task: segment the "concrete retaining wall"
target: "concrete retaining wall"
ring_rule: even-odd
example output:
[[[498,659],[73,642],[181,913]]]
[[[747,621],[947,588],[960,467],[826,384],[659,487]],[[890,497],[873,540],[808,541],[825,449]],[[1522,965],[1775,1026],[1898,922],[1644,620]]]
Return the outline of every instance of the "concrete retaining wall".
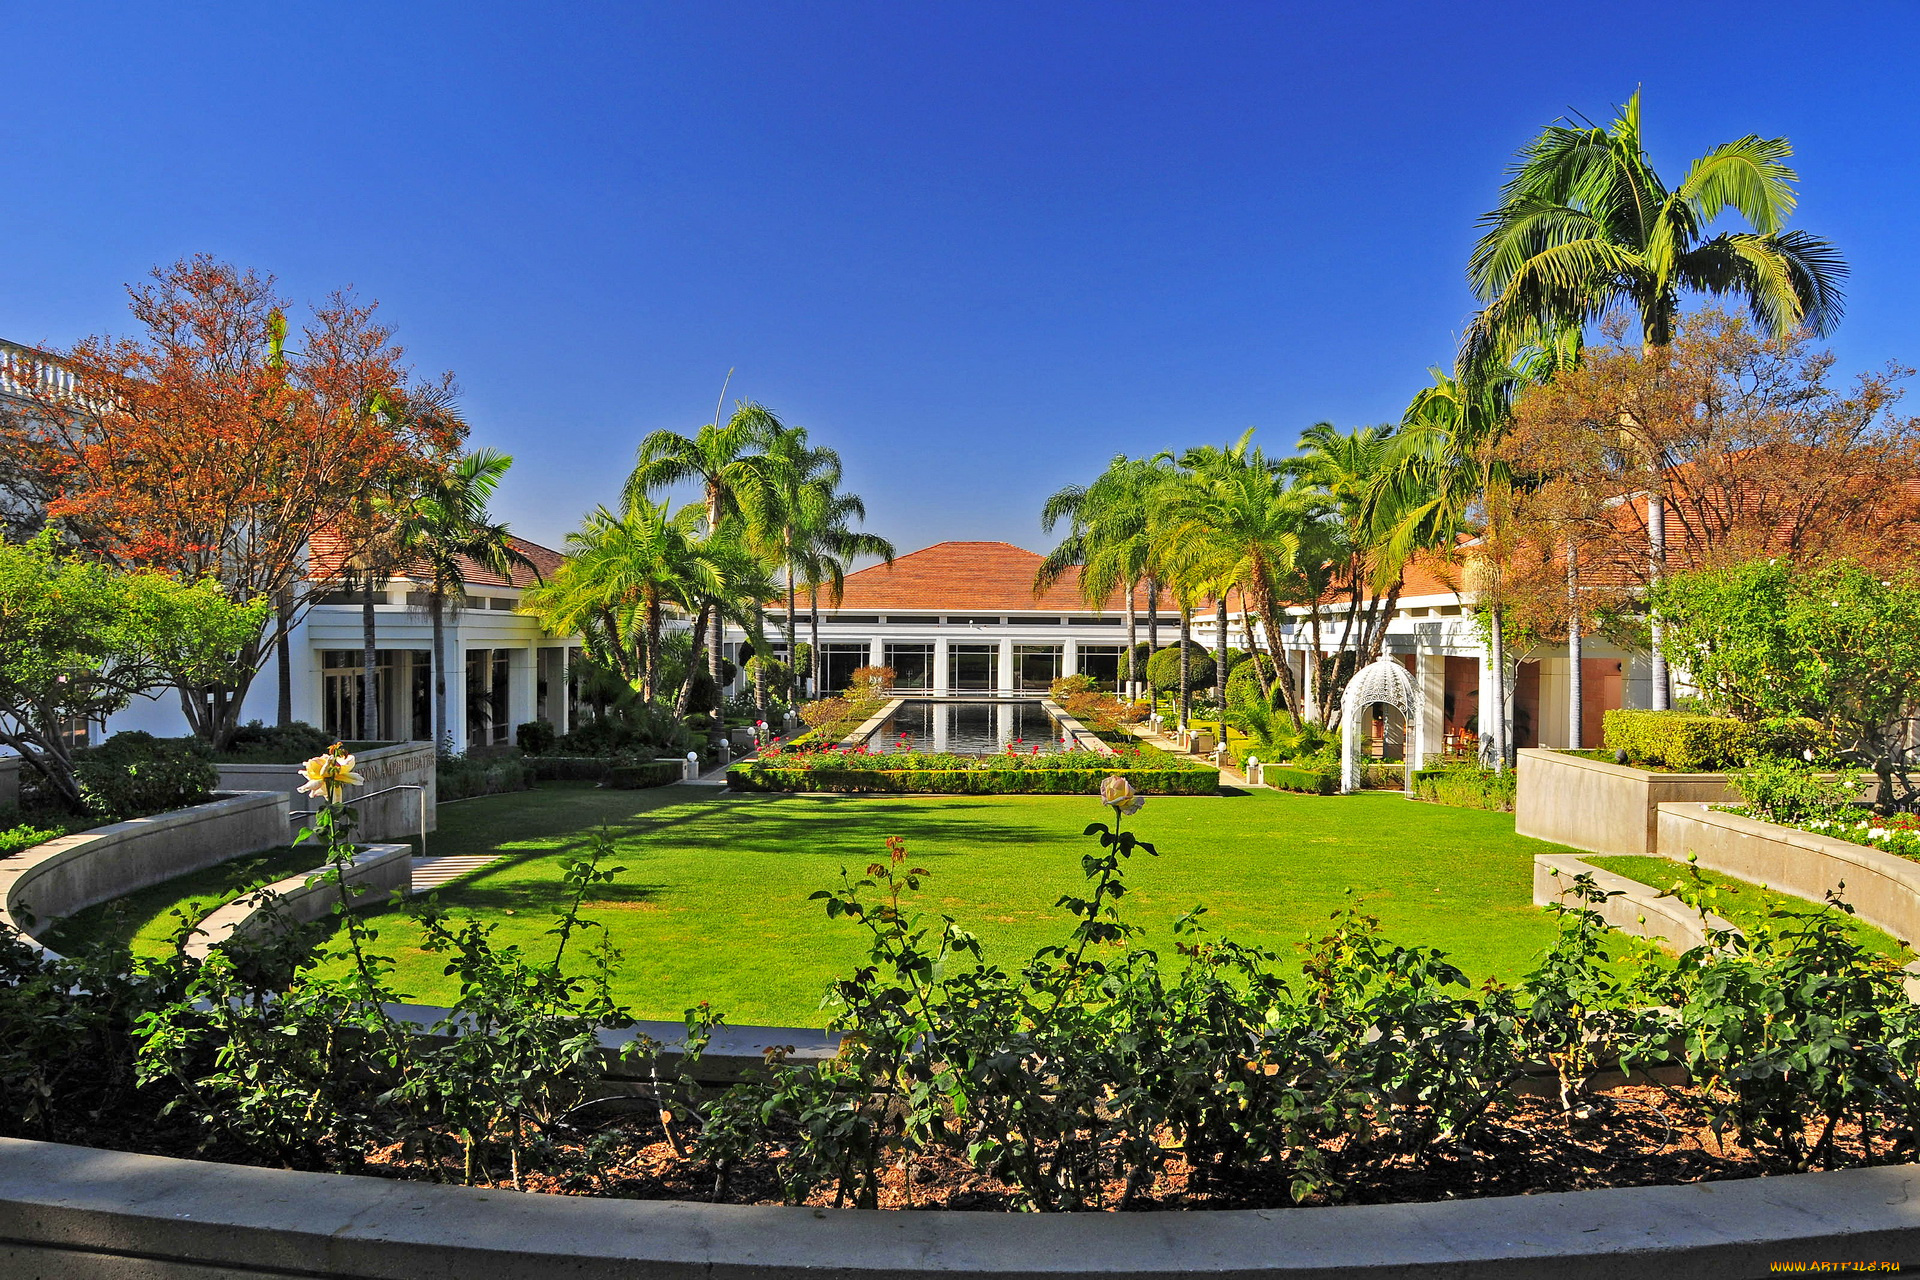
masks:
[[[1053,1215],[772,1208],[588,1199],[212,1164],[16,1140],[0,1140],[0,1273],[44,1280],[210,1280],[245,1277],[356,1277],[365,1280],[576,1280],[936,1277],[1286,1277],[1292,1280],[1349,1277],[1628,1280],[1682,1273],[1695,1280],[1766,1275],[1774,1262],[1920,1261],[1920,1166],[1909,1165],[1660,1188],[1635,1188],[1455,1202],[1267,1211]]]
[[[1735,798],[1725,773],[1688,774],[1651,772],[1546,749],[1531,748],[1518,751],[1515,826],[1519,834],[1606,854],[1653,854],[1659,851],[1657,827],[1658,805],[1671,802],[1723,803]]]
[[[1630,935],[1664,941],[1668,950],[1679,953],[1707,943],[1709,929],[1727,930],[1734,927],[1723,918],[1710,914],[1704,923],[1699,913],[1675,897],[1660,897],[1658,889],[1595,866],[1572,855],[1543,854],[1534,856],[1533,903],[1539,907],[1563,900],[1569,905],[1581,905],[1569,895],[1575,878],[1583,874],[1591,875],[1597,888],[1616,895],[1599,904],[1584,904],[1597,911],[1610,927]],[[1685,873],[1676,865],[1676,879]]]
[[[436,758],[432,743],[401,743],[356,753],[356,769],[365,780],[363,787],[348,788],[344,801],[360,809],[356,838],[368,841],[386,841],[412,836],[421,828],[421,802],[417,791],[394,792],[360,806],[354,797],[405,784],[426,788],[425,821],[428,832],[437,828]],[[297,793],[304,780],[300,764],[222,764],[218,766],[220,788],[231,790],[281,791],[289,795],[291,808],[300,810],[313,808],[311,799]]]
[[[288,797],[278,791],[225,794],[209,803],[62,837],[0,860],[0,925],[10,926],[30,938],[54,920],[117,896],[244,855],[288,845]]]
[[[0,808],[18,804],[19,798],[21,772],[25,762],[21,757],[12,755],[0,756]]]
[[[338,901],[339,890],[331,884],[308,884],[308,879],[326,867],[282,880],[242,896],[212,912],[200,922],[198,934],[185,945],[186,955],[203,960],[211,949],[233,938],[258,938],[279,924],[312,922],[330,913]],[[354,906],[378,906],[396,889],[404,893],[411,887],[412,847],[402,844],[385,844],[363,847],[346,866],[344,878]]]
[[[1679,861],[1694,853],[1700,867],[1768,886],[1776,891],[1820,902],[1829,889],[1838,891],[1863,920],[1905,942],[1920,940],[1920,864],[1894,854],[1713,809],[1703,804],[1661,804],[1658,813],[1659,853]]]

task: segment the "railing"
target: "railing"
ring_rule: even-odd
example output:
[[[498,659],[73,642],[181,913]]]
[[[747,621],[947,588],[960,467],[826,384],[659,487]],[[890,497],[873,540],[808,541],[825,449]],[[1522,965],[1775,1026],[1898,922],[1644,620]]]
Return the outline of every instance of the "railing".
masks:
[[[397,784],[371,793],[353,797],[353,803],[358,804],[395,792],[409,790],[418,792],[418,824],[417,837],[419,844],[418,857],[426,857],[426,832],[427,810],[426,787],[422,784]],[[319,809],[289,810],[289,820],[309,818],[317,815]]]
[[[54,356],[38,349],[0,339],[0,397],[34,401],[75,398],[77,394],[77,380],[73,371]]]

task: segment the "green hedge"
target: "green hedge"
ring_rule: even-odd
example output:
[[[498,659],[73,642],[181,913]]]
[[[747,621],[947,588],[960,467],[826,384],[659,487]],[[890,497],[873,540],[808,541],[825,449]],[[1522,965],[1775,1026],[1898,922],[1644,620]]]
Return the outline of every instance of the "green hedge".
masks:
[[[601,781],[616,762],[610,757],[576,756],[528,756],[523,760],[533,781]]]
[[[1338,790],[1339,779],[1337,774],[1328,773],[1290,766],[1262,764],[1261,769],[1261,779],[1266,785],[1278,789],[1322,795],[1333,795]]]
[[[469,756],[441,757],[436,768],[436,799],[441,802],[527,789],[531,781],[526,759],[513,755],[491,757]]]
[[[1413,776],[1413,793],[1417,798],[1451,806],[1473,808],[1510,813],[1515,805],[1517,773],[1512,770],[1498,772],[1473,766],[1446,766],[1417,770]]]
[[[1005,769],[1001,770],[915,769],[889,770],[817,768],[783,769],[754,760],[729,769],[729,785],[733,790],[773,792],[808,791],[933,794],[1096,794],[1107,776],[1125,776],[1139,791],[1151,795],[1215,795],[1220,780],[1215,770],[1190,768],[1106,769]]]
[[[602,786],[612,789],[643,789],[667,785],[681,780],[684,775],[684,767],[681,761],[668,760],[632,765],[617,765],[607,769],[602,780]]]
[[[1604,712],[1603,741],[1607,751],[1625,751],[1630,759],[1685,772],[1712,772],[1740,766],[1762,745],[1760,731],[1753,725],[1730,718],[1675,711],[1615,709]]]

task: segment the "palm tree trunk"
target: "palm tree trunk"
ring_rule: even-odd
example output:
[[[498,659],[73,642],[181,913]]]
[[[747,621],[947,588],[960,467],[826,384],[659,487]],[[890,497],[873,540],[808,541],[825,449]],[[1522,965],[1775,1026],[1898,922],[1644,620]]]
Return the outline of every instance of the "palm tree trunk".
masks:
[[[432,664],[434,713],[433,733],[436,751],[448,750],[446,656],[445,650],[444,593],[436,583],[429,589],[429,610],[432,624],[433,646]]]
[[[375,609],[374,574],[368,569],[363,585],[362,626],[363,632],[362,736],[369,741],[381,741],[380,732],[377,681],[377,617]]]
[[[1215,701],[1224,707],[1228,649],[1228,612],[1224,591],[1216,601],[1216,623],[1217,627],[1214,693]]]
[[[767,662],[756,662],[753,682],[756,713],[756,720],[766,723],[769,713],[765,677]],[[763,606],[756,600],[754,607],[754,618],[756,625],[756,636],[764,634]]]
[[[284,591],[279,594],[277,605],[278,642],[276,648],[276,667],[279,685],[276,709],[276,724],[282,728],[292,723],[292,665],[290,649],[289,623],[292,611],[291,592]]]
[[[1157,603],[1160,592],[1159,584],[1150,576],[1147,581],[1148,596],[1147,609],[1148,642],[1150,653],[1159,652],[1158,638],[1159,631]]]
[[[1137,666],[1138,622],[1135,598],[1136,583],[1128,583],[1125,588],[1125,613],[1127,632],[1127,641],[1124,692],[1129,699],[1136,699],[1140,696]]]
[[[1667,661],[1662,646],[1664,627],[1659,615],[1649,613],[1651,656],[1651,707],[1656,710],[1668,710],[1671,704],[1670,681]],[[1666,534],[1664,497],[1650,493],[1647,502],[1647,514],[1649,545],[1649,582],[1656,585],[1664,575]]]
[[[650,705],[656,698],[662,625],[661,602],[656,594],[650,594],[646,602],[645,641],[646,650],[643,661],[643,698]]]
[[[816,698],[820,696],[822,658],[819,634],[820,618],[817,586],[809,585],[810,641],[809,668],[809,695]]]
[[[1568,745],[1571,750],[1583,750],[1583,641],[1578,580],[1577,544],[1570,539],[1567,548],[1567,577],[1569,608],[1568,649],[1569,666],[1568,681]]]
[[[797,679],[799,669],[797,650],[797,598],[795,580],[790,563],[786,570],[786,622],[787,662]]]
[[[689,655],[683,680],[674,700],[673,713],[676,720],[687,714],[699,670],[699,663],[709,617],[714,605],[711,597],[703,600],[695,625],[691,632],[693,648]]]

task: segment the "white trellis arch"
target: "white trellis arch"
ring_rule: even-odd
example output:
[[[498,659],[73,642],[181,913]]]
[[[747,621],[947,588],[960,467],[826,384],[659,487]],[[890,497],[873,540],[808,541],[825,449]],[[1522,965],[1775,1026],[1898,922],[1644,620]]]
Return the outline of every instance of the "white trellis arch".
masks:
[[[1405,666],[1390,656],[1383,655],[1352,676],[1342,695],[1342,747],[1341,792],[1357,791],[1359,785],[1358,736],[1361,712],[1372,705],[1383,703],[1398,709],[1404,718],[1405,797],[1413,799],[1412,776],[1417,766],[1415,744],[1424,741],[1420,720],[1424,709],[1416,684]]]

